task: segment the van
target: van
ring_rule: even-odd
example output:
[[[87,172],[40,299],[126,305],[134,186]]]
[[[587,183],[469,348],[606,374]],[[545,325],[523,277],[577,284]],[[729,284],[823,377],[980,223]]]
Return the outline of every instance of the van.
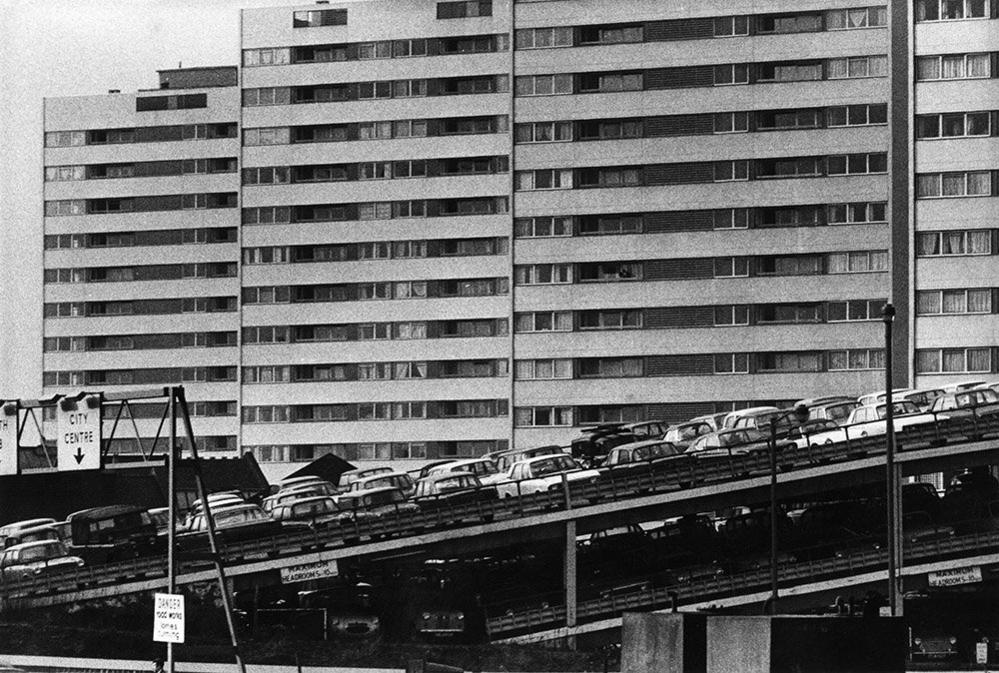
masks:
[[[84,559],[88,565],[92,565],[163,553],[163,540],[157,533],[157,526],[145,508],[133,505],[118,504],[91,508],[73,513],[68,517],[71,539],[69,546],[70,552]]]

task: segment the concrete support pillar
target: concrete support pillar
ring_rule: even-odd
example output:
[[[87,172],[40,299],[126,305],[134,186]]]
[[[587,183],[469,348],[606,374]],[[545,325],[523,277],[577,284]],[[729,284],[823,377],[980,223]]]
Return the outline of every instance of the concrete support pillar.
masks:
[[[566,614],[566,627],[574,627],[577,622],[577,558],[576,535],[576,520],[570,520],[565,523],[564,579]],[[567,644],[570,648],[575,649],[575,636],[570,636],[567,640]]]

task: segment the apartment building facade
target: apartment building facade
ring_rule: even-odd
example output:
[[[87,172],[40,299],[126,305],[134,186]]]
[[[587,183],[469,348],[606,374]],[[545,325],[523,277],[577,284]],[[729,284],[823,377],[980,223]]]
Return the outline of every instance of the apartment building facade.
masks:
[[[859,394],[884,387],[884,302],[890,297],[899,310],[894,325],[895,383],[936,383],[996,372],[993,283],[997,99],[995,7],[983,0],[874,4],[845,0],[804,2],[708,2],[681,8],[647,0],[358,1],[243,11],[238,82],[167,70],[170,91],[47,101],[46,276],[45,389],[112,387],[158,377],[184,382],[206,417],[195,420],[217,450],[247,450],[278,467],[333,452],[352,461],[419,461],[546,443],[564,444],[585,424],[658,418],[679,421],[699,414],[833,393]],[[201,123],[238,125],[238,136],[94,147],[94,134]],[[224,310],[134,319],[136,306],[184,298],[219,299]],[[150,110],[143,98],[207,96],[206,107]],[[146,212],[146,195],[181,194],[177,213]],[[181,276],[140,283],[150,259],[180,267]],[[98,303],[131,302],[133,319],[88,312]],[[132,210],[118,213],[103,203],[132,199]],[[108,166],[132,161],[128,177]],[[180,175],[157,165],[181,161]]]

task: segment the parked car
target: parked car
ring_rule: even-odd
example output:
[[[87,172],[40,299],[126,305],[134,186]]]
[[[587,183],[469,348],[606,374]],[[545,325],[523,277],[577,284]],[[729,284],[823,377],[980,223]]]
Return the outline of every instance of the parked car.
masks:
[[[661,420],[646,420],[636,422],[621,424],[619,431],[642,438],[655,439],[661,438],[669,428],[669,424]]]
[[[274,494],[264,498],[261,504],[262,509],[268,513],[272,512],[278,506],[302,499],[320,496],[334,497],[327,493],[326,490],[317,484],[302,484],[286,490],[281,490]]]
[[[35,528],[39,526],[56,523],[55,519],[51,518],[34,518],[10,523],[3,525],[0,529],[0,549],[8,546],[6,539],[11,536],[19,533],[25,529]]]
[[[70,525],[72,540],[68,551],[81,557],[90,565],[158,554],[164,552],[164,539],[158,535],[157,526],[145,508],[133,505],[119,504],[92,508],[73,513],[67,519]]]
[[[494,461],[487,458],[474,458],[470,459],[452,461],[432,467],[425,476],[430,476],[465,472],[475,475],[483,485],[494,484],[506,479],[505,473],[501,472]]]
[[[608,453],[607,457],[600,467],[600,472],[604,473],[609,470],[621,474],[634,469],[647,469],[663,465],[676,460],[684,454],[684,450],[667,441],[660,439],[652,439],[622,445],[615,447]]]
[[[601,425],[582,429],[582,434],[570,442],[570,454],[582,464],[589,467],[594,467],[600,465],[611,448],[619,445],[636,441],[642,438],[626,430],[623,424],[615,423]]]
[[[337,487],[342,492],[348,490],[352,483],[362,478],[379,474],[389,473],[394,471],[391,467],[383,466],[378,467],[358,468],[346,471],[340,475]]]
[[[350,521],[365,519],[373,517],[384,517],[398,514],[402,515],[418,512],[420,508],[415,503],[408,501],[406,496],[401,489],[393,487],[381,487],[372,489],[352,491],[344,494],[340,497],[337,503],[342,513],[341,518]]]
[[[715,432],[719,428],[706,420],[693,420],[671,426],[662,438],[680,448],[685,449],[699,437],[708,433]]]
[[[988,388],[982,389],[970,389],[961,391],[945,393],[935,399],[930,407],[930,411],[935,412],[951,411],[961,409],[965,409],[982,415],[999,413],[999,394]]]
[[[840,424],[848,417],[850,412],[858,406],[855,398],[846,398],[838,397],[831,400],[803,404],[809,411],[809,420],[830,420]]]
[[[347,493],[385,487],[394,487],[399,489],[408,497],[414,493],[415,489],[415,483],[413,479],[409,474],[401,472],[387,472],[364,477],[352,482]]]
[[[813,444],[811,440],[812,437],[819,434],[836,430],[839,426],[836,421],[828,419],[820,418],[818,419],[811,419],[797,426],[790,429],[781,439],[784,446],[791,445],[801,448],[809,446]]]
[[[368,583],[360,582],[344,586],[336,586],[299,592],[298,597],[299,608],[314,609],[322,608],[327,610],[326,624],[328,637],[357,639],[375,636],[380,631],[381,623],[377,608],[376,589]]]
[[[0,576],[6,581],[14,581],[28,578],[63,569],[80,567],[84,566],[84,560],[77,556],[70,555],[66,547],[61,541],[53,540],[44,540],[14,545],[5,549],[0,557]]]
[[[457,471],[433,474],[417,482],[413,500],[422,510],[431,511],[445,508],[456,505],[491,503],[498,498],[496,485],[483,485],[476,475],[466,472]],[[482,518],[487,521],[493,518],[492,509],[487,509]]]
[[[957,392],[980,387],[987,384],[988,382],[981,380],[969,380],[966,381],[951,383],[940,386],[946,392]]]
[[[909,391],[903,394],[900,399],[907,400],[913,402],[921,411],[925,411],[929,410],[935,400],[939,397],[945,394],[943,390],[938,388],[930,389],[918,389]]]
[[[722,429],[725,417],[731,412],[726,411],[720,412],[698,416],[688,420],[686,423],[704,422],[711,426],[712,430],[717,430]]]
[[[859,406],[852,411],[840,428],[812,435],[809,440],[812,445],[835,443],[863,437],[885,435],[887,430],[886,411],[887,405],[883,403],[863,406]],[[931,413],[922,412],[912,401],[892,401],[894,415],[893,423],[896,433],[908,427],[935,423],[936,417]]]
[[[530,493],[542,492],[561,487],[564,478],[568,482],[596,481],[600,473],[594,469],[584,469],[568,454],[535,457],[520,461],[511,466],[506,481],[497,485],[498,493],[501,498]]]
[[[0,548],[5,548],[25,543],[49,540],[62,541],[57,529],[54,524],[42,524],[42,525],[26,528],[22,528],[12,532],[3,539],[3,543]]]
[[[886,398],[886,391],[879,391],[865,394],[857,398],[858,406],[868,406],[885,402]],[[892,389],[893,402],[900,398],[903,394],[913,392],[913,389],[905,388]]]
[[[271,518],[258,505],[248,504],[234,506],[212,513],[217,538],[222,544],[226,544],[271,536],[282,531],[282,523]],[[208,526],[205,515],[201,513],[192,518],[185,531],[178,534],[176,539],[179,550],[202,550],[210,548],[210,541],[208,537]]]
[[[759,425],[768,427],[770,418],[782,413],[782,410],[774,406],[760,406],[732,411],[727,414],[722,424],[723,429],[739,427],[747,428],[748,427],[755,428]]]
[[[546,455],[567,455],[561,446],[554,445],[547,445],[525,449],[516,449],[503,451],[487,455],[495,461],[497,467],[502,473],[507,474],[514,463],[531,458]]]
[[[707,459],[746,454],[755,451],[768,449],[768,441],[759,431],[748,429],[728,429],[720,431],[709,433],[697,438],[686,450],[685,454],[691,455],[698,459]]]

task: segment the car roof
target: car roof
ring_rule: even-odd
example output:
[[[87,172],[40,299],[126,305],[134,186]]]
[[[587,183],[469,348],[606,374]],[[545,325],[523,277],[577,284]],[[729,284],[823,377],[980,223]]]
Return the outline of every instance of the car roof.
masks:
[[[568,454],[563,453],[559,454],[555,454],[547,455],[535,456],[519,461],[513,464],[524,463],[531,463],[538,462],[556,457],[560,455],[565,456],[571,458]]]
[[[622,444],[612,448],[611,451],[630,450],[647,446],[666,444],[672,444],[668,441],[660,438],[649,439]]]
[[[73,521],[77,519],[92,518],[102,518],[122,514],[140,512],[146,512],[145,508],[135,505],[116,504],[110,505],[95,507],[75,512],[69,516],[68,520]]]
[[[469,478],[478,479],[477,475],[470,472],[456,471],[457,472],[435,473],[419,479],[419,483],[434,483],[441,481],[459,478]]]
[[[368,495],[375,494],[387,491],[395,491],[400,493],[404,492],[400,488],[391,486],[386,486],[384,487],[378,487],[373,489],[369,489],[349,492],[340,496],[341,499],[346,498],[360,498]]]
[[[11,522],[0,527],[0,530],[4,530],[15,529],[19,530],[26,528],[34,527],[39,525],[55,523],[54,518],[36,518],[34,519],[30,519]]]
[[[391,472],[377,473],[363,477],[355,481],[354,483],[368,483],[380,479],[402,476],[409,476],[408,473],[393,471]]]
[[[327,495],[318,495],[314,496],[309,496],[278,504],[279,507],[289,507],[303,503],[308,503],[318,501],[325,501],[327,500],[335,503],[332,497]]]
[[[811,398],[802,399],[795,402],[792,408],[800,405],[811,406],[816,406],[840,403],[850,401],[855,401],[857,397],[853,397],[845,395],[830,395],[828,396],[822,396]]]
[[[45,546],[60,542],[59,540],[41,540],[39,541],[33,541],[10,546],[5,551],[20,550],[40,546]]]

